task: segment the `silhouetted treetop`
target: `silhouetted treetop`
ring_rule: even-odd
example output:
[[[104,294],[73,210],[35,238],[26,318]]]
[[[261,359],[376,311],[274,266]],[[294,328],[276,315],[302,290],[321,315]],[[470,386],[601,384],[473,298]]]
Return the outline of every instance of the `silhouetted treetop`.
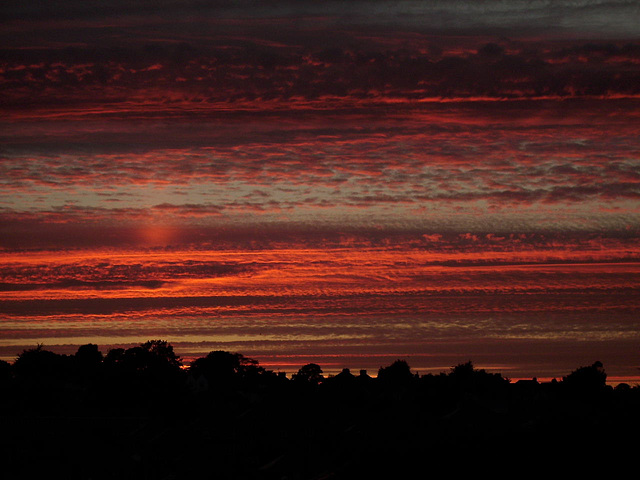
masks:
[[[89,365],[97,365],[103,361],[103,354],[99,349],[98,345],[92,344],[87,344],[79,347],[74,357],[79,363]]]
[[[106,365],[110,366],[114,366],[118,364],[124,360],[125,348],[114,348],[109,350],[103,360]]]
[[[209,382],[228,382],[234,379],[238,380],[243,379],[251,378],[261,374],[265,371],[256,360],[246,357],[239,353],[232,353],[225,351],[212,351],[205,357],[199,358],[192,362],[189,368],[189,372],[196,376],[203,375]]]
[[[17,376],[25,378],[42,378],[62,375],[68,373],[68,364],[66,356],[60,355],[48,350],[44,349],[42,344],[38,344],[35,348],[23,350],[18,356],[13,365],[13,369]]]
[[[324,380],[323,372],[320,366],[314,363],[310,363],[301,367],[291,378],[295,381],[302,382],[316,385],[320,383]]]
[[[378,378],[383,381],[400,382],[410,381],[414,377],[407,362],[403,360],[398,359],[390,365],[386,367],[381,367],[378,372]]]
[[[107,363],[126,363],[137,368],[145,368],[151,364],[165,364],[172,367],[179,367],[182,365],[180,357],[175,354],[173,347],[167,341],[161,340],[150,340],[137,346],[127,349],[119,348],[111,349],[108,353],[104,360]],[[89,351],[93,350],[93,346],[87,345],[85,354],[89,356]],[[91,354],[96,356],[95,352]]]
[[[451,368],[448,378],[457,388],[467,392],[472,391],[476,392],[489,390],[493,388],[498,388],[509,383],[509,380],[496,373],[490,373],[483,369],[476,369],[471,361],[459,364]]]
[[[468,361],[465,363],[459,364],[451,368],[450,375],[455,376],[461,378],[468,378],[472,376],[476,371],[473,365],[472,361]]]
[[[128,382],[149,381],[156,385],[174,381],[181,372],[181,360],[174,352],[172,346],[163,340],[151,340],[137,346],[126,349],[119,348],[111,349],[107,354],[103,362],[107,374],[113,379],[119,378]]]
[[[149,353],[150,355],[163,361],[174,367],[180,367],[182,364],[180,357],[176,355],[173,349],[173,346],[164,340],[150,340],[141,345],[141,348]]]
[[[571,372],[570,374],[563,378],[563,384],[569,387],[584,390],[597,390],[605,387],[607,375],[604,370],[603,364],[599,361],[595,361],[591,366],[581,367]]]

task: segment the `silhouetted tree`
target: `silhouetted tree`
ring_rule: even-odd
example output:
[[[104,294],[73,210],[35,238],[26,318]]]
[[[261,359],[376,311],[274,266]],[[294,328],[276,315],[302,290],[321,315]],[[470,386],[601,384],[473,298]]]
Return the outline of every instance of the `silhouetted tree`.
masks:
[[[497,373],[491,373],[487,372],[483,369],[476,369],[471,360],[452,367],[448,377],[453,387],[460,391],[469,392],[494,394],[499,392],[501,388],[509,384],[509,381]]]
[[[175,402],[182,393],[184,382],[184,372],[180,369],[181,363],[179,358],[173,351],[173,347],[163,340],[152,340],[126,350],[119,348],[110,350],[103,361],[104,379],[99,387],[100,393],[107,405],[122,409],[128,413],[144,408],[151,408],[162,409]]]
[[[103,361],[103,354],[99,350],[98,346],[94,344],[87,344],[79,347],[74,357],[78,363],[89,365],[97,365]]]
[[[87,344],[79,347],[73,358],[77,370],[80,375],[89,376],[95,375],[102,364],[104,358],[97,345],[93,344]]]
[[[173,367],[180,367],[182,364],[180,357],[176,355],[173,349],[173,346],[164,340],[150,340],[141,345],[141,348],[149,353],[152,357]]]
[[[44,349],[42,344],[38,344],[36,348],[22,350],[13,365],[14,371],[17,377],[42,380],[46,379],[51,380],[69,374],[68,364],[66,356],[57,354],[51,351]]]
[[[107,354],[104,360],[105,365],[110,368],[118,367],[130,372],[157,371],[174,371],[179,370],[182,364],[180,358],[175,353],[172,346],[167,342],[163,340],[151,340],[137,346],[129,348],[125,350],[121,348],[111,349]]]
[[[581,367],[573,371],[565,377],[563,377],[563,384],[572,389],[583,391],[596,391],[605,387],[607,375],[604,370],[603,365],[600,361],[596,361],[591,366]]]
[[[292,380],[299,382],[308,384],[317,385],[324,380],[323,372],[320,366],[314,363],[310,363],[301,367],[296,373],[292,375]]]
[[[384,382],[399,383],[410,382],[414,377],[407,362],[403,360],[398,359],[390,365],[386,367],[381,367],[378,372],[378,379]]]
[[[97,345],[93,344],[87,344],[79,347],[73,358],[75,373],[77,377],[76,380],[85,385],[98,381],[99,371],[102,368],[103,356],[99,350]]]
[[[113,348],[108,351],[104,359],[105,364],[114,365],[120,362],[124,358],[125,348]]]
[[[457,365],[451,368],[450,375],[461,379],[466,378],[471,378],[476,371],[471,360],[470,360],[465,363]]]
[[[247,357],[239,353],[232,353],[224,351],[212,351],[205,357],[196,359],[189,367],[189,371],[193,376],[203,375],[210,384],[228,384],[235,381],[254,379],[259,375],[265,372],[264,368],[260,367],[258,361]]]

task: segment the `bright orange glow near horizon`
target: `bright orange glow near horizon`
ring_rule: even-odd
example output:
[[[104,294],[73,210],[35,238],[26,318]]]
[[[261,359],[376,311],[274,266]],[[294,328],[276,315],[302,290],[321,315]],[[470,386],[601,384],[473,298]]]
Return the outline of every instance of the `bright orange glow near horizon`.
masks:
[[[635,313],[640,306],[640,296],[628,294],[640,290],[640,261],[631,246],[606,249],[577,250],[556,246],[551,250],[527,246],[519,251],[470,247],[451,251],[439,237],[437,248],[363,247],[295,247],[254,250],[143,249],[16,252],[5,255],[0,305],[5,313],[3,343],[0,356],[10,360],[21,350],[44,338],[47,345],[73,351],[73,344],[95,343],[108,346],[131,345],[159,335],[166,337],[188,361],[216,349],[234,350],[257,357],[264,366],[290,370],[311,359],[322,364],[327,373],[337,373],[344,367],[374,371],[396,357],[410,357],[414,368],[425,373],[438,371],[446,358],[454,364],[477,350],[475,357],[490,365],[503,361],[499,369],[504,376],[559,377],[564,373],[561,365],[527,367],[527,359],[518,359],[518,349],[566,345],[576,342],[614,355],[621,344],[635,345],[639,334],[634,329]],[[500,344],[505,351],[495,357],[484,349]],[[629,368],[617,376],[633,382],[636,377]],[[557,350],[546,361],[558,362]],[[599,326],[597,318],[607,319],[606,325]]]

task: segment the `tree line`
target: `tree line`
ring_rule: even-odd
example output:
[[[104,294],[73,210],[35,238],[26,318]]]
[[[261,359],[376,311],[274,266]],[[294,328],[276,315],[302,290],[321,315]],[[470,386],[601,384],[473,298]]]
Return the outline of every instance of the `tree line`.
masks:
[[[0,439],[7,478],[28,478],[35,471],[64,470],[66,478],[206,478],[253,479],[311,478],[399,478],[426,478],[426,473],[417,477],[407,474],[427,462],[450,462],[448,466],[470,471],[496,454],[505,462],[576,455],[597,447],[600,456],[609,449],[617,455],[638,447],[634,434],[640,424],[640,387],[626,384],[608,387],[602,362],[576,368],[558,381],[542,383],[535,379],[513,382],[497,373],[475,368],[471,361],[453,366],[446,373],[418,375],[401,359],[379,369],[375,377],[345,369],[337,375],[325,376],[320,365],[309,363],[289,377],[260,366],[259,362],[239,353],[213,351],[186,366],[166,340],[151,340],[128,349],[114,348],[103,354],[96,344],[82,345],[74,355],[55,354],[41,345],[22,351],[13,363],[0,362],[0,422],[4,432]]]

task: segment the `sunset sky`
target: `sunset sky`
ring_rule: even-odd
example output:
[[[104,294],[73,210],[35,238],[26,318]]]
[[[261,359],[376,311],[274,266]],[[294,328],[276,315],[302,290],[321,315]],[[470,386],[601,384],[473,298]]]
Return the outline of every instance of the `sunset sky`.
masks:
[[[326,372],[365,368],[372,373],[401,357],[416,371],[437,373],[465,361],[512,378],[559,378],[579,366],[602,361],[611,381],[640,382],[640,4],[635,0],[535,0],[337,1],[9,0],[0,9],[0,358],[12,361],[18,353],[39,343],[56,352],[73,353],[81,344],[97,343],[103,352],[157,338],[168,340],[186,361],[215,350],[238,351],[267,367],[292,373],[305,363],[318,362]]]

